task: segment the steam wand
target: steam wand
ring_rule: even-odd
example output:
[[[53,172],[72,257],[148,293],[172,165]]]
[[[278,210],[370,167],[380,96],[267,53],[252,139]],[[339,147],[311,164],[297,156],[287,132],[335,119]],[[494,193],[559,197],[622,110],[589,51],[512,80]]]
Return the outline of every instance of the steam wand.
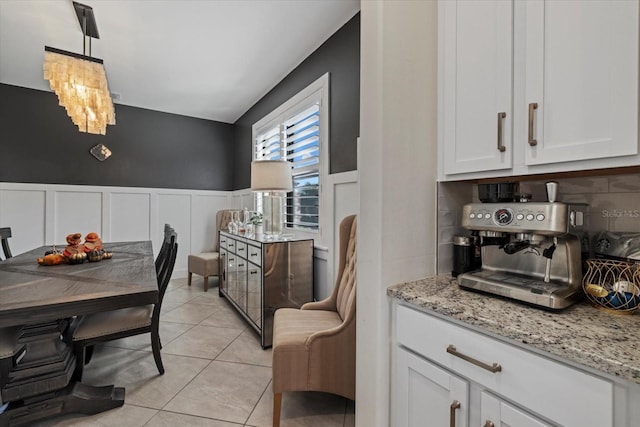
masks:
[[[543,257],[547,258],[546,263],[545,273],[543,281],[546,283],[550,283],[550,274],[551,262],[553,254],[556,249],[558,241],[557,237],[553,236],[553,244],[548,248],[543,250]]]

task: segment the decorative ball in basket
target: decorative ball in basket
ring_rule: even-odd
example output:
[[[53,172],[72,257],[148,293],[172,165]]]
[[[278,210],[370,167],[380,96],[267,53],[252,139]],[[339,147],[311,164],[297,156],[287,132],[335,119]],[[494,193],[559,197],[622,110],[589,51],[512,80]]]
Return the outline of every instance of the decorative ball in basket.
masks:
[[[582,280],[583,289],[587,297],[596,307],[627,313],[632,313],[640,307],[640,264],[631,262],[606,259],[587,259],[588,269]]]

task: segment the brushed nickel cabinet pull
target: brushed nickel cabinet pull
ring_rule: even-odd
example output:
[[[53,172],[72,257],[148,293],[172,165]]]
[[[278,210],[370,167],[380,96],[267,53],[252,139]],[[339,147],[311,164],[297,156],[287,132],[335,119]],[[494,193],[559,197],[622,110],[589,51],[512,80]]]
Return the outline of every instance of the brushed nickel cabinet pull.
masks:
[[[503,144],[503,120],[506,116],[506,112],[499,112],[498,114],[497,127],[497,147],[498,151],[502,152],[506,152],[506,148]]]
[[[538,108],[538,104],[536,103],[531,103],[529,104],[528,125],[528,142],[530,146],[536,146],[537,144],[537,140],[533,138],[534,130],[534,111]]]
[[[455,427],[456,423],[456,410],[460,408],[461,405],[459,401],[455,400],[451,403],[450,408],[450,427]]]
[[[495,425],[492,421],[488,420],[487,420],[484,425],[483,427],[495,427]]]
[[[449,345],[446,350],[447,352],[468,362],[480,367],[493,373],[501,372],[502,368],[501,365],[497,363],[493,363],[492,365],[489,365],[457,351],[455,345]]]

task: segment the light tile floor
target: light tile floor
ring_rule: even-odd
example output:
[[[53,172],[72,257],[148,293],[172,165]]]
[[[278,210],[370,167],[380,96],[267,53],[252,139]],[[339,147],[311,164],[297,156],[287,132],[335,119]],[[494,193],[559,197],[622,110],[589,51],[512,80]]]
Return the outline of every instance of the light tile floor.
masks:
[[[111,384],[126,387],[125,406],[92,416],[72,414],[36,423],[37,427],[68,426],[111,426],[124,427],[155,426],[236,427],[241,426],[268,427],[272,424],[271,350],[262,350],[258,336],[218,293],[217,287],[213,286],[204,294],[202,279],[194,277],[192,287],[188,287],[185,279],[172,279],[164,299],[161,318],[162,357],[166,373],[160,377],[154,362],[148,334],[110,342],[96,347],[91,363],[85,367],[83,382],[97,386]],[[351,427],[355,425],[355,402],[331,394],[308,392],[283,393],[281,427]]]

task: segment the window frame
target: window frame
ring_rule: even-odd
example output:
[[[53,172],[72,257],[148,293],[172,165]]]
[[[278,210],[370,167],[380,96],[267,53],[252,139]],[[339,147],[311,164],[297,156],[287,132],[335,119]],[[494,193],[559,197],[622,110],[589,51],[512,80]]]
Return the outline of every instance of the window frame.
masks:
[[[256,160],[256,148],[258,136],[277,126],[282,130],[282,125],[289,119],[308,108],[315,103],[319,102],[319,158],[318,169],[319,173],[318,222],[318,230],[308,230],[297,228],[292,228],[285,225],[285,233],[294,233],[298,236],[312,238],[319,244],[325,244],[326,238],[323,233],[329,220],[327,210],[329,206],[325,189],[328,175],[329,149],[329,72],[325,74],[293,96],[257,122],[252,125],[252,138],[251,142],[252,160]],[[258,209],[260,205],[260,197],[257,193],[254,199],[254,208]],[[280,153],[283,158],[285,153]]]

